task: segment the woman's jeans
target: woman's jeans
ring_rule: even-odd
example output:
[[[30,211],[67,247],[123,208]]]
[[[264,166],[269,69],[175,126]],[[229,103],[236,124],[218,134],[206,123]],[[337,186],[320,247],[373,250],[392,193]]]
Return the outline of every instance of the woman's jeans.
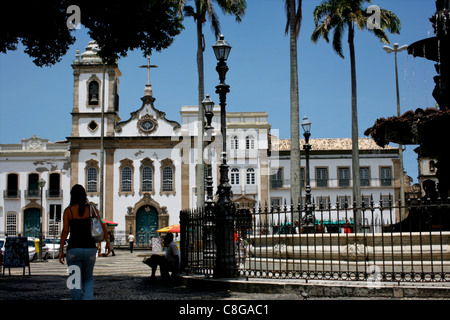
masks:
[[[97,248],[72,248],[67,251],[66,256],[70,276],[67,282],[73,300],[82,300],[82,293],[84,293],[84,300],[93,300],[93,271],[96,259]]]

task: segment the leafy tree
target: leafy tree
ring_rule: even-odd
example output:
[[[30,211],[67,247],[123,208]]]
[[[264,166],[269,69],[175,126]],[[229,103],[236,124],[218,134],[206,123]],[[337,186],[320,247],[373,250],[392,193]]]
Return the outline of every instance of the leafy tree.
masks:
[[[108,63],[114,62],[120,57],[126,57],[128,50],[141,49],[144,56],[150,55],[154,50],[159,51],[170,46],[175,36],[179,34],[183,28],[182,23],[182,18],[177,15],[177,2],[173,0],[143,0],[133,1],[131,6],[129,2],[98,0],[94,1],[80,0],[46,0],[23,3],[15,1],[8,1],[3,4],[3,13],[7,12],[9,19],[1,19],[0,52],[5,53],[16,50],[20,41],[25,46],[24,50],[32,59],[37,66],[50,66],[60,61],[70,47],[75,41],[74,33],[67,26],[67,21],[71,14],[67,9],[70,5],[76,5],[80,8],[81,18],[81,24],[88,29],[89,36],[96,41],[103,50],[98,54]]]
[[[361,203],[360,175],[359,158],[358,127],[356,68],[354,38],[355,26],[362,30],[366,29],[372,32],[382,43],[390,43],[384,29],[397,34],[400,32],[401,24],[399,18],[392,12],[388,10],[379,8],[379,24],[372,28],[368,28],[368,23],[373,22],[369,18],[371,15],[363,8],[363,4],[372,2],[369,0],[326,0],[316,7],[313,13],[315,24],[315,29],[312,34],[311,39],[315,44],[320,37],[329,43],[329,32],[333,30],[333,37],[332,46],[334,50],[340,57],[344,58],[342,46],[342,40],[345,30],[348,29],[348,39],[351,67],[351,81],[352,103],[351,113],[352,133],[352,165],[353,187],[353,199],[359,207]],[[360,227],[360,218],[358,213],[355,218],[356,228]]]
[[[246,0],[192,0],[193,6],[186,4],[189,0],[178,0],[178,7],[179,13],[187,17],[193,17],[197,28],[197,56],[198,78],[198,133],[198,157],[199,161],[197,167],[197,207],[204,207],[204,174],[203,153],[203,136],[202,134],[204,126],[204,112],[202,106],[202,102],[205,96],[204,91],[204,72],[203,53],[205,49],[203,30],[203,25],[209,17],[212,30],[217,40],[220,34],[220,22],[213,5],[213,1],[220,7],[225,14],[234,15],[237,22],[240,22],[245,13],[246,5]]]

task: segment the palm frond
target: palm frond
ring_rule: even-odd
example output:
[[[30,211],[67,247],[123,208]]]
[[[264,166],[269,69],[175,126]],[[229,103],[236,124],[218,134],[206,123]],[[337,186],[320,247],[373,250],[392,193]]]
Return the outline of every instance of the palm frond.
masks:
[[[191,6],[185,6],[183,9],[184,16],[189,17],[195,17],[196,15],[194,8]]]
[[[297,11],[295,8],[295,0],[294,3],[294,8],[292,8],[294,11],[294,15],[295,19],[294,24],[294,33],[297,39],[299,36],[302,18],[302,0],[298,0]],[[289,0],[285,0],[286,21],[285,34],[288,34],[290,28],[291,20],[291,14],[290,9],[291,11],[291,7],[289,4]]]
[[[344,58],[344,56],[342,50],[342,40],[345,27],[345,24],[341,21],[340,23],[336,24],[334,28],[333,39],[332,45],[335,52],[342,58]]]
[[[219,38],[221,31],[220,22],[218,17],[215,11],[213,9],[212,11],[207,13],[209,13],[210,22],[211,26],[211,30],[212,30],[215,36],[216,40]]]
[[[401,29],[401,22],[397,15],[391,11],[385,9],[381,9],[380,15],[381,29],[386,29],[391,33],[395,34],[399,34]]]

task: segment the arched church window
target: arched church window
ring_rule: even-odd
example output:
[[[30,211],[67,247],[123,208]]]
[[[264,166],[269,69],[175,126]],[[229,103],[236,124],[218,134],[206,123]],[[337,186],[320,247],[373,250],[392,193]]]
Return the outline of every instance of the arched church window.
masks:
[[[98,105],[99,103],[99,84],[98,82],[94,80],[89,83],[88,102],[89,105]]]
[[[89,167],[88,169],[87,167],[87,186],[86,191],[89,193],[96,193],[97,191],[98,177],[98,173],[97,168],[93,167]]]
[[[153,191],[153,170],[151,167],[147,166],[142,168],[142,191],[145,192]]]
[[[162,191],[173,191],[173,171],[172,167],[168,166],[165,166],[162,170]]]
[[[126,166],[122,168],[121,177],[121,191],[124,192],[131,192],[132,190],[132,170],[130,167]]]

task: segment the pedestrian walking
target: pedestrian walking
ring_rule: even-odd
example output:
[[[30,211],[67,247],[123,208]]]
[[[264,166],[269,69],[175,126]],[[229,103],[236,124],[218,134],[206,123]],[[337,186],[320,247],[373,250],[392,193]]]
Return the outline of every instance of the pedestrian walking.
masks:
[[[115,238],[113,233],[112,232],[108,232],[110,241],[111,249],[112,256],[115,256],[114,247],[114,242]]]
[[[131,232],[128,237],[129,245],[130,253],[134,252],[133,251],[134,240],[134,236]]]
[[[81,277],[81,279],[74,279],[75,281],[70,287],[68,280],[68,284],[71,294],[72,300],[93,300],[94,287],[93,274],[93,269],[95,264],[97,249],[95,241],[91,235],[91,228],[90,207],[87,200],[86,192],[83,186],[77,184],[72,187],[71,194],[71,198],[69,206],[64,210],[63,217],[63,226],[60,243],[59,261],[64,265],[65,259],[63,249],[66,240],[70,232],[69,241],[66,254],[67,264],[75,272],[69,277]],[[110,253],[111,249],[107,232],[106,227],[102,224],[104,232],[106,244],[106,256]],[[93,213],[98,216],[97,210],[92,205]]]

